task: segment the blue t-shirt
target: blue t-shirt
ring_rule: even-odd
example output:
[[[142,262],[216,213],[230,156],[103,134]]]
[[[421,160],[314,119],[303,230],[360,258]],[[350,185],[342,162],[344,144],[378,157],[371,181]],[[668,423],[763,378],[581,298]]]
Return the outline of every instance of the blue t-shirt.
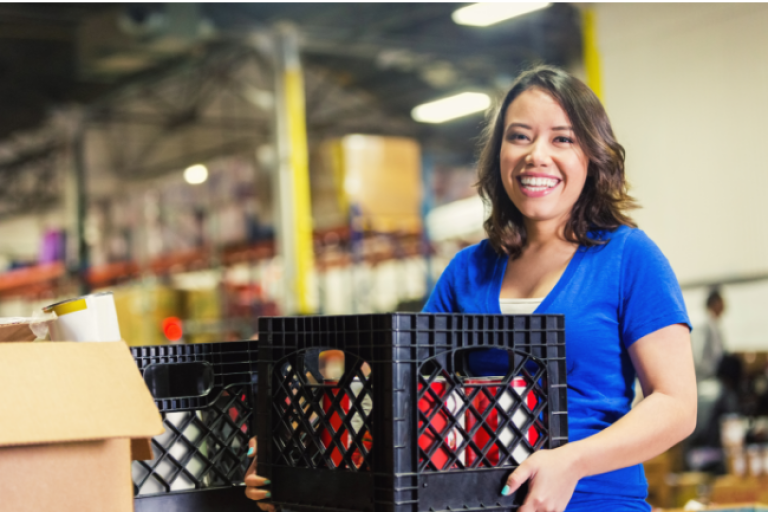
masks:
[[[635,372],[627,348],[639,339],[664,327],[679,323],[690,325],[679,284],[665,256],[643,231],[623,226],[613,232],[601,231],[591,234],[591,238],[608,240],[607,244],[591,247],[579,247],[555,287],[536,310],[535,314],[565,314],[569,441],[581,440],[608,427],[629,411],[634,397]],[[500,314],[499,295],[508,260],[507,256],[499,256],[486,240],[457,253],[443,273],[424,308],[425,312]],[[580,492],[618,495],[643,498],[647,495],[647,483],[641,464],[606,473],[583,478],[575,489]],[[470,370],[480,375],[504,375],[508,366],[506,352],[491,349],[470,358]]]

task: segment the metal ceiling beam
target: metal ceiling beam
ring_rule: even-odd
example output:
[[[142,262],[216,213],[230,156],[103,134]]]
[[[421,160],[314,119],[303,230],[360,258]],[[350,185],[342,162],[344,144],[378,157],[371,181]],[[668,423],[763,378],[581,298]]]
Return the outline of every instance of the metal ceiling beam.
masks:
[[[89,125],[96,127],[113,124],[140,125],[162,127],[170,130],[188,126],[230,130],[246,129],[257,130],[263,128],[265,122],[269,122],[268,116],[261,116],[256,118],[220,117],[191,117],[188,122],[182,123],[178,121],[178,117],[126,112],[110,112],[106,114],[96,115],[89,118]]]
[[[479,51],[476,47],[460,42],[447,42],[438,38],[429,40],[423,39],[387,38],[381,37],[371,38],[363,42],[357,42],[352,45],[347,41],[328,38],[310,34],[305,34],[302,41],[302,52],[311,55],[324,55],[370,59],[375,59],[384,51],[405,51],[412,54],[428,56],[433,59],[436,55],[447,60],[455,61],[461,58],[476,57]],[[511,60],[529,60],[541,57],[534,50],[525,46],[512,45],[508,43],[504,45],[488,45],[487,51],[484,55]]]
[[[256,134],[261,138],[255,138],[251,135],[246,138],[215,147],[208,150],[198,151],[189,151],[184,157],[165,161],[155,165],[142,167],[139,169],[131,168],[127,168],[119,170],[120,177],[127,180],[139,180],[157,177],[182,169],[187,166],[193,161],[205,161],[226,154],[238,153],[247,151],[252,152],[260,140],[267,141],[271,135],[268,127],[262,133]]]

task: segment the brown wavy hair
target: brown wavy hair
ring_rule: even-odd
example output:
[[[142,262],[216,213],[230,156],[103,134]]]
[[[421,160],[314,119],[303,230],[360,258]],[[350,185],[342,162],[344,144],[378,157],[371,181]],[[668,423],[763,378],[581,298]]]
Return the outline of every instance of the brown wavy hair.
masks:
[[[507,195],[501,179],[500,152],[504,134],[504,121],[508,107],[522,93],[531,88],[538,88],[551,95],[565,111],[572,124],[576,140],[589,159],[586,182],[565,227],[565,239],[588,247],[607,243],[601,239],[588,237],[590,231],[607,230],[612,231],[622,225],[636,227],[634,221],[623,212],[638,207],[635,201],[628,193],[628,187],[625,177],[625,150],[615,139],[607,114],[596,95],[581,81],[559,68],[541,65],[521,73],[503,100],[483,134],[478,166],[478,187],[481,198],[491,206],[491,212],[484,224],[490,243],[499,254],[509,254],[513,259],[519,257],[528,240],[522,214]]]

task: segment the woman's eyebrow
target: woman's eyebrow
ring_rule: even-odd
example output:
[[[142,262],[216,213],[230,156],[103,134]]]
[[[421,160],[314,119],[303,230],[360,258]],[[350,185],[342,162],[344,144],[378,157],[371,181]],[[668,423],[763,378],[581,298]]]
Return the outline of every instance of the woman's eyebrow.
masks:
[[[508,125],[506,129],[514,127],[526,129],[531,130],[531,126],[521,123],[517,122],[513,122]],[[556,131],[573,131],[573,128],[570,126],[556,126],[551,128],[551,130]]]

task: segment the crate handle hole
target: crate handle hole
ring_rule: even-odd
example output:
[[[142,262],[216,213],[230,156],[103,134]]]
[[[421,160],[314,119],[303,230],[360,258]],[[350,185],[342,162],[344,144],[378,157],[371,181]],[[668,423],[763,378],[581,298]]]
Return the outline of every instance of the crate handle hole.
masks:
[[[343,376],[349,371],[356,372],[359,366],[359,370],[366,379],[369,378],[371,371],[371,366],[365,361],[353,356],[349,362],[344,351],[335,349],[322,349],[319,351],[307,351],[304,358],[304,365],[311,384],[322,383],[337,382],[341,381]]]
[[[213,387],[214,371],[212,364],[205,362],[192,362],[190,363],[175,363],[171,364],[157,363],[148,366],[144,372],[144,380],[155,399],[204,397],[208,395]]]

